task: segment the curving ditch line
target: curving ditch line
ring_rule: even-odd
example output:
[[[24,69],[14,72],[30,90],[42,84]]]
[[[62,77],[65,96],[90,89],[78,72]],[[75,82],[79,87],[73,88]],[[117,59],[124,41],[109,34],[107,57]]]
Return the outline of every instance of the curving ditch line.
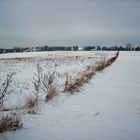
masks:
[[[70,80],[69,82],[68,75],[67,76],[64,87],[64,92],[68,92],[72,94],[80,90],[78,89],[84,85],[84,84],[89,82],[96,73],[101,71],[105,69],[107,67],[111,65],[113,65],[111,64],[115,62],[114,61],[118,58],[119,54],[119,50],[115,55],[115,56],[112,57],[106,61],[107,60],[104,60],[100,62],[98,62],[97,66],[92,65],[85,70],[84,73],[76,78],[72,84]]]

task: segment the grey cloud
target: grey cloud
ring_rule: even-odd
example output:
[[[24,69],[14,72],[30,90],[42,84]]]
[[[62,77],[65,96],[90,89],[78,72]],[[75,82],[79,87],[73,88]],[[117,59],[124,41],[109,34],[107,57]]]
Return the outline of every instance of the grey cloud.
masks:
[[[86,0],[80,0],[72,1],[68,0],[50,1],[34,1],[30,0],[28,1],[0,1],[0,47],[12,47],[17,45],[20,46],[36,46],[46,44],[57,45],[71,45],[76,44],[80,45],[97,44],[109,44],[130,42],[139,43],[140,33],[140,2],[136,0],[133,1],[131,0],[116,1],[112,0]]]

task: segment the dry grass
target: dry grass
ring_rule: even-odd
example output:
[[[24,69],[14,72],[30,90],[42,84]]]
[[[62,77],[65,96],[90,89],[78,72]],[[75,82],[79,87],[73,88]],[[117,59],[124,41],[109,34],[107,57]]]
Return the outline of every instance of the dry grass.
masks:
[[[103,62],[98,62],[98,64],[96,68],[95,67],[95,71],[101,71],[106,67],[108,67],[106,66],[110,63],[106,64],[108,63],[105,61],[101,61]]]
[[[48,102],[48,101],[54,99],[52,98],[58,95],[58,88],[57,84],[58,78],[57,80],[56,72],[54,71],[52,72],[48,72],[46,75],[45,73],[42,79],[42,87],[45,93],[46,91],[47,94],[45,98],[45,101]]]
[[[70,92],[71,94],[75,92],[75,91],[79,91],[79,88],[84,85],[84,84],[89,82],[89,80],[93,77],[91,76],[95,75],[95,72],[93,68],[92,67],[88,67],[86,71],[82,72],[84,73],[82,74],[76,78],[75,79],[73,83],[70,83],[69,78],[68,80],[68,76],[67,75],[66,81],[64,87],[64,92]]]
[[[79,76],[77,77],[79,78],[75,78],[74,82],[70,81],[67,74],[66,79],[64,87],[64,92],[68,92],[72,94],[73,93],[76,91],[78,91],[80,87],[84,85],[86,83],[88,83],[91,78],[96,74],[95,72],[101,71],[105,68],[111,65],[117,58],[119,54],[119,51],[118,51],[115,56],[106,61],[104,60],[103,59],[100,63],[99,61],[97,65],[94,69],[94,66],[90,66]]]
[[[2,133],[8,131],[15,131],[20,128],[22,127],[21,118],[20,116],[19,116],[15,113],[10,115],[0,117],[0,133]]]
[[[48,101],[54,99],[52,98],[58,95],[58,91],[56,87],[57,86],[52,86],[49,91],[46,97],[45,96],[45,101],[48,102]]]
[[[26,107],[28,109],[32,109],[36,106],[38,105],[39,101],[39,97],[37,96],[30,96],[26,98],[25,108]]]
[[[109,66],[118,58],[119,52],[120,51],[118,51],[115,56],[106,61],[104,60],[98,63],[97,68],[96,66],[95,71],[101,71],[105,68]]]

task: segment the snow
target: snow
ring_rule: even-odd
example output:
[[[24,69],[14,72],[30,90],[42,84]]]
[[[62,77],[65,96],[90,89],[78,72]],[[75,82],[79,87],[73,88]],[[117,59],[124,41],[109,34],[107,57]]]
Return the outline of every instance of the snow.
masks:
[[[72,95],[69,95],[65,93],[61,93],[59,96],[54,98],[53,101],[46,103],[48,104],[42,103],[38,114],[34,115],[28,114],[22,116],[22,120],[24,124],[22,129],[15,132],[8,132],[0,135],[0,140],[8,139],[9,140],[60,140],[133,140],[140,140],[140,95],[139,91],[140,85],[140,80],[139,76],[140,68],[140,56],[139,52],[120,52],[118,59],[110,66],[105,69],[101,72],[96,74],[88,84],[84,85],[80,91]]]
[[[57,58],[61,57],[63,58],[67,56],[67,57],[72,56],[78,56],[76,55],[80,56],[84,56],[96,54],[96,53],[101,54],[103,53],[97,53],[99,52],[97,51],[90,51],[92,52],[86,51],[79,51],[81,52],[77,51],[58,51],[60,52],[56,51],[46,51],[41,52],[28,52],[12,53],[6,53],[0,54],[0,59],[13,58],[11,59],[16,58],[45,58],[43,57],[48,58],[52,57],[50,58],[54,58],[58,57]],[[104,54],[104,51],[102,51],[103,52]]]
[[[49,70],[49,72],[56,71],[58,79],[59,79],[58,83],[58,87],[60,87],[60,91],[63,87],[66,79],[66,73],[67,75],[68,73],[71,78],[72,79],[78,75],[78,74],[83,72],[89,65],[92,65],[101,59],[107,58],[111,56],[114,52],[108,53],[110,52],[95,52],[93,51],[89,52],[79,51],[81,52],[73,51],[66,51],[65,54],[62,50],[62,52],[40,52],[20,53],[15,54],[17,53],[3,54],[1,55],[0,64],[0,82],[1,84],[5,78],[6,80],[6,75],[13,72],[17,72],[14,78],[15,83],[13,83],[13,88],[17,87],[15,91],[14,89],[14,94],[12,94],[8,95],[8,99],[5,103],[5,107],[9,109],[10,108],[22,108],[24,107],[26,98],[34,93],[33,81],[33,77],[35,77],[35,73],[37,73],[37,67],[38,61],[43,69],[43,73],[48,73]],[[42,99],[46,95],[45,93],[41,91],[40,95]],[[17,100],[13,100],[13,98],[15,99]]]

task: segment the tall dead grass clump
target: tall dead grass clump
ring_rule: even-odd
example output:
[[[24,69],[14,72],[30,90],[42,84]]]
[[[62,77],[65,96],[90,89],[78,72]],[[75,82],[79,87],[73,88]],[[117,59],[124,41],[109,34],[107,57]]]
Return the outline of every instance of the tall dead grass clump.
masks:
[[[39,102],[38,96],[34,96],[30,95],[30,96],[26,98],[25,108],[26,107],[28,109],[32,109],[36,106],[38,106],[38,102]]]
[[[4,116],[1,116],[0,119],[0,133],[2,133],[8,131],[15,131],[21,128],[22,126],[21,119],[22,118],[15,113],[12,113],[12,114]]]
[[[48,101],[54,99],[52,98],[58,95],[58,90],[57,81],[58,81],[56,76],[56,72],[54,71],[52,72],[48,72],[48,73],[43,75],[42,81],[42,85],[44,92],[48,93],[47,94],[45,98],[45,101],[48,102]]]
[[[68,74],[66,74],[66,80],[64,86],[64,92],[68,92],[72,94],[74,91],[78,91],[78,86],[76,85],[75,84],[76,79],[74,82],[71,78],[70,78]],[[77,79],[78,81],[78,78]],[[79,80],[80,80],[80,79],[79,78]]]

